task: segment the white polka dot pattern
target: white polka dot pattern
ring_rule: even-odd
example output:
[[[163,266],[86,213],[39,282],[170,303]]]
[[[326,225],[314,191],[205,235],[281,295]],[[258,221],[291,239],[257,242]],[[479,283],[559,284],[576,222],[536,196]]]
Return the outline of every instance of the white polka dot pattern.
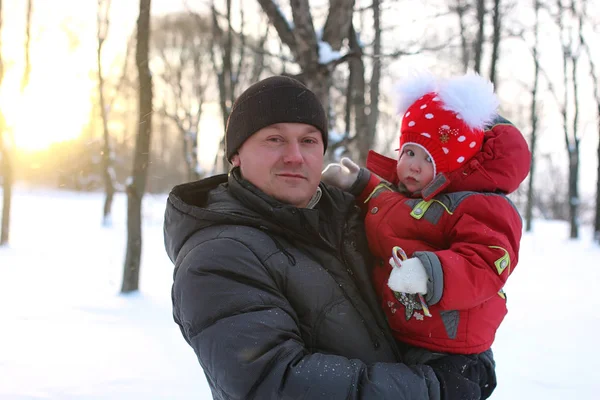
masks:
[[[429,93],[415,102],[405,112],[401,130],[400,147],[405,143],[415,143],[423,147],[428,151],[439,168],[437,173],[454,171],[471,158],[477,152],[483,137],[483,131],[472,131],[466,127],[461,115],[445,108],[446,107],[441,98],[434,93]]]

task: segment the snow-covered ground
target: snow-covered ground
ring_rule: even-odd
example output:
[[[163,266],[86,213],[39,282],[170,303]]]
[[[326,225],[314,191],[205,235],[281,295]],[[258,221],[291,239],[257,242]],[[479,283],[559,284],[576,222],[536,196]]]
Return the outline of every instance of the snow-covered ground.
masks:
[[[112,228],[101,227],[102,195],[18,188],[13,199],[11,245],[0,253],[0,399],[211,399],[210,391],[193,352],[184,341],[171,316],[170,293],[172,266],[163,249],[162,220],[166,196],[146,196],[144,206],[144,231],[143,254],[139,293],[125,296],[119,294],[124,256],[126,200],[118,194],[114,205],[114,223]],[[600,336],[600,296],[596,295],[600,280],[600,247],[592,243],[590,229],[583,227],[581,240],[568,240],[568,226],[562,222],[536,221],[533,234],[524,236],[519,266],[507,286],[509,313],[498,334],[494,349],[498,365],[499,385],[492,399],[597,399],[600,395],[600,375],[597,368],[600,351],[595,342]]]

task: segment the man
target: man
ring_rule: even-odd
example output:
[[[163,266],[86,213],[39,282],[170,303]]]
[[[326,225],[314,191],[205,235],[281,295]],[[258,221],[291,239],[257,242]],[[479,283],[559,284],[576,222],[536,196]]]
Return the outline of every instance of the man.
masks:
[[[367,249],[361,217],[352,196],[320,182],[324,153],[327,147],[327,120],[325,111],[314,93],[292,78],[278,76],[265,79],[249,87],[235,102],[226,127],[226,154],[233,166],[230,173],[175,187],[169,197],[165,218],[165,246],[175,268],[172,294],[174,318],[199,360],[215,399],[478,399],[486,377],[468,359],[458,355],[442,365],[410,367],[400,363],[401,358],[369,282]]]

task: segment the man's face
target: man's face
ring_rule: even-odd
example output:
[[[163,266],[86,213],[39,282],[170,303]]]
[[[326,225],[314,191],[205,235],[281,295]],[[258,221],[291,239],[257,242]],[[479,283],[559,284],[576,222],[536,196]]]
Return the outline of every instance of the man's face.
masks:
[[[412,144],[408,144],[404,146],[397,165],[397,175],[399,179],[411,193],[422,190],[426,186],[434,179],[434,170],[432,161],[430,156],[422,147]]]
[[[320,181],[323,160],[324,146],[321,132],[311,125],[299,123],[278,123],[266,127],[258,131],[248,138],[232,158],[233,166],[239,166],[243,177],[255,185],[265,193],[278,200],[301,208],[306,206],[315,193]]]

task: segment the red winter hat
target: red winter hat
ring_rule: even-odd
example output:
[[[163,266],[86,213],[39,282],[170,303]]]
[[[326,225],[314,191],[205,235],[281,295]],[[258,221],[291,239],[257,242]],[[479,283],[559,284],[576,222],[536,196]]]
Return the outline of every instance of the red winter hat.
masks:
[[[433,162],[434,174],[451,172],[462,166],[481,149],[485,127],[496,118],[499,102],[493,91],[493,84],[475,73],[469,73],[460,77],[439,81],[429,74],[421,74],[399,84],[397,88],[399,97],[398,112],[403,115],[400,140],[400,153],[406,144],[413,144],[421,147],[428,152]]]

